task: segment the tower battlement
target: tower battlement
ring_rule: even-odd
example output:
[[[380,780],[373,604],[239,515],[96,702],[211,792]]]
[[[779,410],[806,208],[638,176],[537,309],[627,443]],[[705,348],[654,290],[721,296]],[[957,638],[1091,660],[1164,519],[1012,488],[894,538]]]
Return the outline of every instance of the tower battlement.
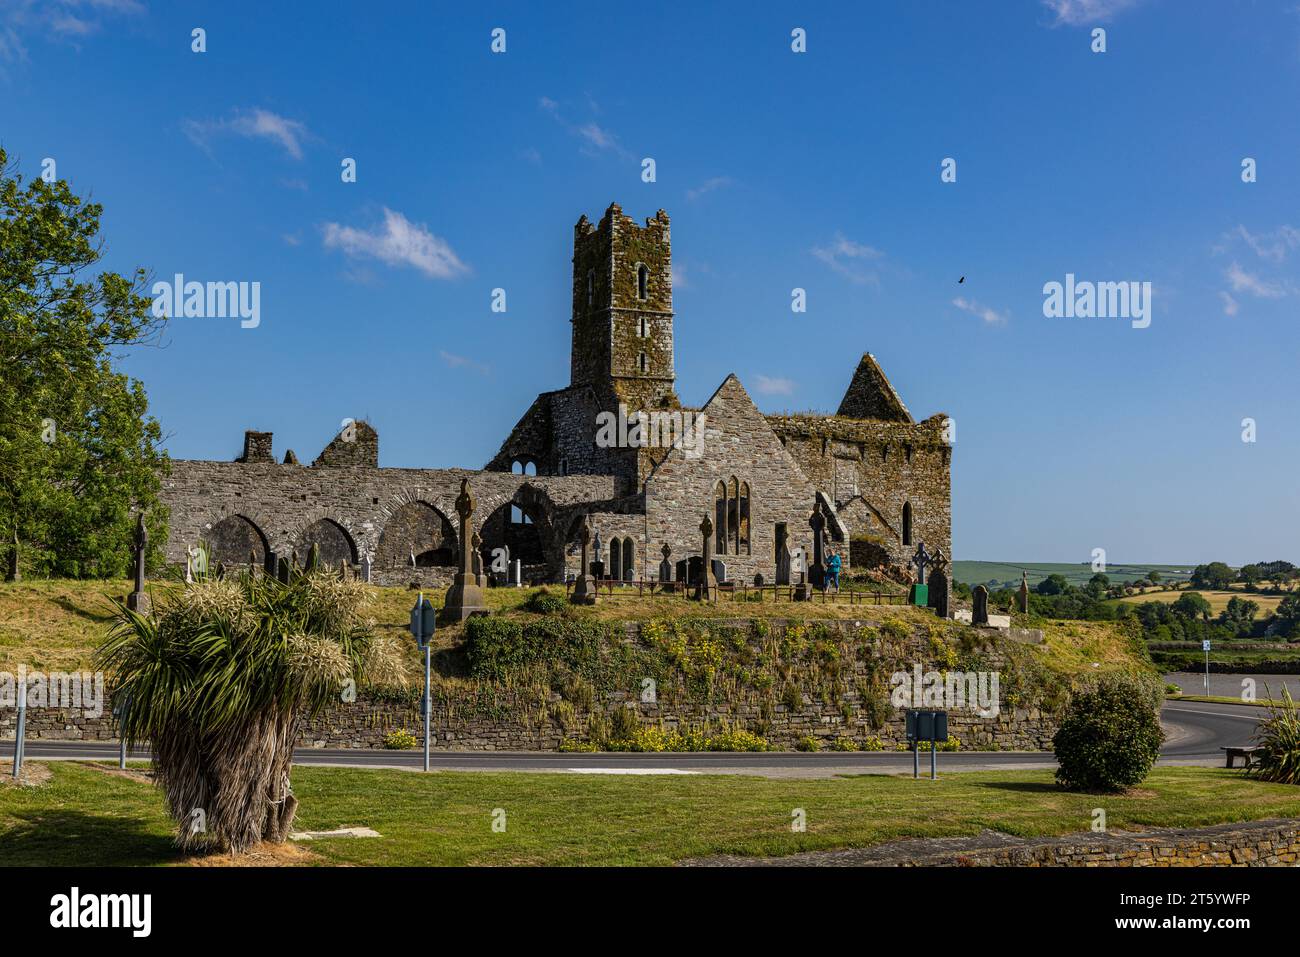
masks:
[[[574,236],[571,373],[571,386],[591,386],[602,399],[624,401],[631,409],[675,403],[670,219],[662,208],[642,226],[612,202],[597,225],[584,215],[576,222]]]

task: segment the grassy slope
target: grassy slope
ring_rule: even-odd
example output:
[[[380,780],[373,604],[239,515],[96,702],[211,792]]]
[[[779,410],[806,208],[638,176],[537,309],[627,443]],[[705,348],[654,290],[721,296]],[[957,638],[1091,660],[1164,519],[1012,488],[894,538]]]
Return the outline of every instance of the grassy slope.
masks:
[[[1049,771],[969,772],[944,776],[937,783],[881,774],[821,780],[777,780],[733,776],[635,777],[486,773],[436,773],[298,767],[293,783],[302,803],[297,826],[314,830],[362,824],[380,831],[382,839],[331,839],[309,845],[322,863],[410,865],[600,865],[665,864],[686,857],[718,853],[774,855],[805,850],[867,845],[902,837],[974,834],[987,827],[1026,837],[1087,831],[1093,807],[1104,804],[1111,829],[1157,826],[1194,826],[1262,818],[1300,816],[1300,788],[1256,782],[1220,768],[1160,768],[1133,795],[1101,797],[1058,790]],[[31,865],[177,864],[161,796],[149,785],[81,766],[54,762],[51,782],[35,788],[0,787],[0,866]],[[808,831],[794,834],[789,826],[794,808],[806,810]],[[506,810],[507,831],[494,834],[490,824],[496,807]]]
[[[43,670],[72,670],[90,667],[94,649],[106,634],[113,611],[111,598],[124,596],[131,586],[125,581],[85,581],[53,580],[0,584],[0,670],[14,671],[19,663]],[[856,619],[872,616],[875,606],[812,602],[807,603],[773,602],[734,601],[726,597],[706,606],[674,596],[637,596],[635,589],[620,590],[614,599],[605,598],[595,607],[573,609],[577,616],[602,620],[644,620],[654,617],[696,617],[833,618]],[[383,630],[405,633],[416,593],[405,588],[375,588],[371,615]],[[488,589],[485,593],[489,607],[498,612],[514,609],[540,588],[524,589]],[[446,647],[460,642],[463,626],[440,628],[437,645]],[[157,597],[178,586],[170,583],[151,582],[148,587]],[[445,591],[440,589],[428,595],[436,607],[442,606]]]

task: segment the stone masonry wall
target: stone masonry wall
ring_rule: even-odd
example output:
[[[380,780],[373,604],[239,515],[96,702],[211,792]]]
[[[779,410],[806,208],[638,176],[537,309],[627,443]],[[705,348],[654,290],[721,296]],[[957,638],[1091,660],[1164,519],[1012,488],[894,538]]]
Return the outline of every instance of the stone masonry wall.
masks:
[[[838,737],[849,737],[860,743],[877,737],[888,751],[905,742],[904,712],[892,709],[881,727],[871,725],[853,679],[867,676],[866,663],[857,661],[840,705],[805,694],[797,710],[780,702],[766,719],[757,704],[733,707],[691,699],[679,704],[649,704],[621,691],[591,704],[609,717],[622,708],[634,709],[642,725],[672,728],[682,725],[737,726],[751,728],[762,722],[766,739],[777,750],[793,750],[802,737],[811,736],[827,747]],[[563,739],[585,740],[590,711],[566,707],[561,695],[552,691],[543,707],[508,690],[485,684],[466,684],[458,693],[435,689],[432,711],[432,748],[442,751],[541,751],[557,749]],[[423,730],[417,702],[358,699],[355,703],[334,706],[306,722],[299,739],[300,747],[380,748],[391,729]],[[1004,709],[994,719],[983,718],[971,711],[950,711],[949,734],[959,739],[963,750],[1050,750],[1056,724],[1052,716],[1035,708]],[[103,716],[92,720],[75,711],[29,708],[26,733],[33,739],[115,740],[117,727],[111,716],[111,700],[105,700]],[[907,652],[918,661],[928,660],[925,631],[917,630]],[[14,736],[15,711],[0,712],[0,736]],[[628,640],[639,640],[639,625],[628,624]],[[853,622],[823,622],[829,627],[853,627]],[[996,653],[989,658],[990,667],[1000,667]]]

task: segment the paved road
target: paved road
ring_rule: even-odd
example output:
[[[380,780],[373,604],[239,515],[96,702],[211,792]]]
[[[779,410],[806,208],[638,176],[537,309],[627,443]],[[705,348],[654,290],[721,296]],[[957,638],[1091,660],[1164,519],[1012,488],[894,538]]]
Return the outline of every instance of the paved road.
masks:
[[[1243,691],[1243,680],[1249,678],[1254,680],[1256,698],[1263,699],[1272,696],[1280,698],[1284,687],[1290,692],[1293,698],[1300,699],[1300,675],[1252,674],[1213,673],[1209,675],[1209,695],[1240,699]],[[1178,672],[1165,675],[1164,681],[1176,684],[1188,695],[1204,695],[1205,673]]]
[[[547,752],[433,752],[430,767],[440,770],[666,774],[679,773],[745,774],[775,777],[826,777],[848,773],[895,773],[911,770],[912,754],[895,752],[745,753],[631,753],[563,754]],[[1264,709],[1230,705],[1166,702],[1161,715],[1168,737],[1159,763],[1174,765],[1215,765],[1223,762],[1220,746],[1248,744]],[[422,752],[349,749],[297,749],[294,762],[303,765],[414,769],[422,767]],[[1038,752],[957,752],[937,756],[942,770],[996,770],[1055,767],[1052,755]],[[71,742],[28,740],[24,754],[31,759],[74,760],[112,760],[118,756],[118,746],[109,742]],[[922,754],[922,774],[928,771],[928,755]],[[132,758],[149,759],[148,751],[133,753]]]

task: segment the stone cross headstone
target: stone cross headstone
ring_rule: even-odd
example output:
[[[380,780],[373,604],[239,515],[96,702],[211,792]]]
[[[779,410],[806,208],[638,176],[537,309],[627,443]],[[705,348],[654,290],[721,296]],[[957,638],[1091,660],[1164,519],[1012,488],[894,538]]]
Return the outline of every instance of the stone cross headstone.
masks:
[[[824,589],[825,583],[824,546],[825,518],[818,509],[813,515],[811,522],[813,530],[813,558],[811,568],[811,583],[815,588]]]
[[[942,549],[937,549],[932,562],[932,568],[928,591],[928,606],[934,608],[938,617],[949,618],[951,589],[948,573],[949,563],[943,553]]]
[[[472,556],[473,570],[477,586],[481,588],[486,587],[487,582],[483,569],[482,548],[483,542],[479,532],[475,530],[472,537]]]
[[[932,558],[925,549],[924,542],[919,542],[917,550],[910,562],[917,570],[917,584],[925,584],[925,570],[926,566],[932,563]]]
[[[587,518],[584,516],[579,535],[581,550],[579,572],[570,595],[570,604],[588,605],[597,603],[597,596],[594,583],[590,573],[589,552],[592,536]]]
[[[974,589],[973,598],[972,625],[987,625],[989,621],[988,612],[988,588],[983,585],[979,585]]]
[[[1027,581],[1027,572],[1022,569],[1022,580],[1019,587],[1018,596],[1018,603],[1019,611],[1023,614],[1027,614],[1029,610],[1029,589]]]
[[[673,579],[673,567],[670,561],[671,549],[667,543],[663,543],[662,550],[663,558],[659,565],[658,577],[661,584],[671,583]]]
[[[127,597],[127,607],[131,610],[143,615],[148,614],[151,608],[151,600],[144,590],[145,568],[145,560],[148,542],[148,535],[142,511],[137,516],[137,525],[133,544],[134,558],[134,586],[132,591]]]
[[[697,600],[706,601],[717,594],[717,582],[712,565],[712,552],[714,525],[706,513],[699,527],[702,538],[702,558],[699,583],[695,595]]]
[[[460,522],[460,540],[462,544],[459,567],[445,598],[443,613],[448,621],[462,621],[475,614],[487,614],[488,610],[480,587],[481,567],[475,568],[479,565],[477,544],[480,540],[473,527],[472,518],[476,504],[468,478],[462,478],[460,493],[456,500],[456,509]]]

